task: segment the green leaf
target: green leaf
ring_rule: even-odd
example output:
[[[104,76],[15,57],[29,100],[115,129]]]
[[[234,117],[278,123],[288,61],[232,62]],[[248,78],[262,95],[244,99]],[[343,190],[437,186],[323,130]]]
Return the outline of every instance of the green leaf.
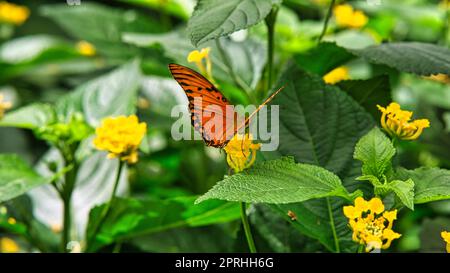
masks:
[[[372,175],[376,177],[381,181],[384,181],[385,175],[392,170],[391,161],[396,152],[394,147],[388,137],[378,128],[373,128],[368,134],[361,138],[355,147],[354,158],[363,162],[362,171],[363,175]]]
[[[356,181],[355,178],[361,174],[361,163],[353,159],[354,148],[358,140],[376,125],[368,113],[344,92],[335,86],[326,85],[320,77],[304,72],[291,62],[285,69],[275,86],[286,86],[284,90],[275,97],[271,105],[280,105],[279,114],[280,125],[279,132],[279,146],[276,152],[262,152],[264,158],[276,158],[282,155],[293,155],[296,161],[320,166],[338,175],[341,179],[344,186],[351,192],[360,189],[370,192],[371,188],[367,183]],[[340,198],[328,197],[330,198],[313,200],[293,204],[279,205],[284,217],[288,209],[297,214],[299,219],[291,224],[304,234],[318,240],[330,251],[337,251],[337,243],[339,243],[341,251],[356,251],[356,246],[351,240],[351,231],[348,227],[348,219],[343,215],[342,206],[349,204]],[[337,235],[337,241],[335,240],[332,231],[334,227]]]
[[[345,49],[336,45],[335,43],[325,42],[315,47],[307,52],[295,55],[294,59],[298,65],[308,72],[314,73],[322,76],[335,68],[340,66],[344,64],[353,58],[354,58],[354,55],[350,53]]]
[[[296,220],[292,220],[288,215],[288,211],[277,211],[278,207],[275,205],[253,204],[249,215],[249,219],[253,234],[255,238],[255,242],[260,252],[264,251],[266,250],[260,250],[260,243],[257,239],[259,236],[270,248],[270,252],[284,253],[295,252],[319,252],[322,246],[316,241],[299,233],[292,225]]]
[[[414,209],[414,181],[411,179],[409,179],[405,181],[400,180],[396,180],[389,182],[387,186],[393,191],[403,204],[412,210]]]
[[[18,109],[7,113],[0,121],[0,126],[9,127],[15,127],[27,129],[37,129],[56,121],[56,117],[55,112],[51,106],[47,104],[40,103],[36,103]]]
[[[428,76],[432,74],[450,74],[450,49],[432,44],[413,42],[400,42],[398,43],[388,43],[359,50],[352,50],[351,52],[372,62],[378,64],[383,64],[403,72],[412,73],[423,76]]]
[[[151,8],[155,9],[160,12],[161,11],[168,14],[187,20],[189,17],[192,8],[191,5],[191,1],[177,0],[162,2],[159,0],[120,0],[120,1]]]
[[[348,192],[342,185],[339,177],[328,171],[320,167],[306,164],[296,164],[292,158],[289,157],[285,158],[263,162],[254,166],[249,170],[230,176],[219,182],[210,190],[196,201],[196,204],[209,199],[218,199],[230,201],[248,202],[255,203],[271,203],[275,204],[299,202],[305,201],[310,199],[319,198],[330,196],[338,196],[350,199]]]
[[[31,189],[44,184],[49,183],[52,179],[40,177],[26,162],[16,155],[0,155],[0,202],[3,202],[12,199],[25,193]]]
[[[236,42],[222,37],[220,41],[225,52],[236,75],[251,88],[254,89],[262,77],[263,70],[267,60],[266,53],[266,49],[264,44],[254,39],[247,39],[241,42]],[[158,45],[163,46],[165,55],[178,63],[192,68],[198,70],[196,66],[187,62],[187,57],[190,52],[195,49],[188,41],[184,31],[178,30],[172,32],[161,34],[135,33],[126,33],[122,36],[124,41],[141,47],[148,47]],[[213,64],[213,72],[214,78],[230,82],[234,82],[228,71],[228,67],[224,62],[216,43],[208,42],[204,45],[211,48],[210,56]],[[226,97],[230,98],[227,88],[222,88]]]
[[[86,83],[78,87],[75,91],[59,100],[56,106],[57,112],[67,118],[74,112],[80,112],[84,113],[85,119],[91,126],[96,127],[104,117],[122,115],[129,115],[135,113],[136,109],[137,94],[140,84],[141,75],[138,61],[134,61],[124,65],[109,73]]]
[[[390,84],[388,76],[379,76],[374,78],[366,80],[352,80],[342,81],[338,83],[339,87],[348,94],[356,101],[361,105],[377,120],[381,117],[381,112],[377,109],[376,105],[388,105],[392,101]]]
[[[227,1],[217,0],[199,0],[188,23],[188,30],[192,43],[196,47],[205,42],[212,39],[216,39],[222,36],[225,36],[239,30],[247,28],[260,22],[268,15],[271,10],[273,5],[279,4],[280,0],[231,0]]]
[[[180,197],[164,200],[116,199],[111,208],[110,213],[106,218],[102,227],[97,234],[96,239],[93,245],[89,246],[89,250],[94,250],[118,240],[126,240],[145,235],[148,235],[165,231],[175,228],[188,227],[197,227],[220,223],[225,223],[239,218],[240,214],[239,205],[216,200],[205,202],[200,205],[194,205],[195,197]],[[99,217],[105,205],[98,206],[91,210],[89,218],[90,220],[87,229],[87,235],[89,239],[93,234],[94,228],[98,223]]]
[[[136,246],[142,251],[146,252],[167,253],[227,253],[232,251],[232,247],[236,239],[234,236],[219,226],[215,225],[216,226],[195,227],[197,228],[187,227],[170,229],[165,231],[144,236],[131,239],[131,243]]]
[[[112,58],[127,59],[135,57],[139,50],[134,47],[121,43],[122,33],[127,32],[161,32],[162,28],[148,16],[143,16],[133,10],[126,11],[109,7],[104,5],[93,3],[84,3],[81,5],[68,7],[67,4],[45,5],[40,8],[40,13],[44,16],[51,18],[53,20],[72,36],[82,40],[86,40],[94,44],[98,51]]]
[[[47,50],[51,49],[55,50],[58,48],[62,50],[67,50],[71,49],[72,56],[76,53],[74,47],[70,48],[68,43],[65,42],[58,38],[47,35],[32,35],[18,38],[7,42],[1,45],[0,50],[0,60],[7,63],[14,64],[22,63],[27,61],[31,61]]]
[[[415,186],[415,190],[414,203],[418,204],[441,200],[450,199],[450,170],[435,168],[429,168],[424,167],[413,170],[408,170],[401,168],[397,170],[396,175],[397,179],[405,180],[410,179],[414,181]]]

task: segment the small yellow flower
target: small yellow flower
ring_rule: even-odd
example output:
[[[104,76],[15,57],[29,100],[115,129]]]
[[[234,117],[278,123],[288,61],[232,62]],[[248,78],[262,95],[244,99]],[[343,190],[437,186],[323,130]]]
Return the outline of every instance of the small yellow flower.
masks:
[[[12,103],[10,102],[3,101],[4,97],[1,93],[0,96],[0,119],[3,118],[5,111],[11,108],[12,107]]]
[[[224,149],[227,155],[227,160],[228,164],[236,173],[248,168],[252,166],[256,158],[256,151],[260,148],[260,144],[253,143],[251,134],[247,134],[244,136],[237,134],[228,142]]]
[[[450,232],[446,231],[442,231],[441,234],[441,236],[446,243],[446,249],[447,253],[450,253]]]
[[[102,121],[101,126],[97,127],[96,132],[96,137],[93,141],[95,147],[99,150],[109,151],[108,158],[119,158],[123,161],[126,161],[130,164],[138,162],[138,148],[145,135],[147,128],[146,122],[139,123],[137,116],[132,115],[128,117],[124,116],[106,118]]]
[[[87,56],[93,56],[96,54],[96,50],[94,46],[90,43],[86,41],[81,41],[76,44],[76,48],[78,52],[82,55]]]
[[[190,63],[195,63],[200,71],[201,74],[203,75],[214,84],[216,84],[213,78],[212,71],[212,63],[209,55],[210,51],[209,47],[205,48],[202,48],[199,52],[198,50],[194,50],[190,52],[186,60]],[[206,66],[203,62],[203,60],[205,60]]]
[[[9,223],[7,224],[14,225],[17,223],[17,222],[15,218],[9,217],[7,222]]]
[[[349,220],[349,225],[353,232],[352,239],[358,243],[366,246],[366,252],[369,252],[375,249],[386,249],[390,247],[392,241],[399,238],[402,234],[397,233],[392,230],[393,222],[397,216],[397,210],[389,211],[384,211],[385,207],[380,198],[373,198],[369,201],[364,200],[361,196],[355,199],[355,206],[344,206],[343,209],[344,214]]]
[[[27,19],[29,16],[30,12],[28,8],[24,6],[16,5],[5,1],[1,1],[0,4],[0,22],[10,23],[11,24],[20,25],[24,23]]]
[[[413,112],[401,110],[399,103],[392,102],[389,106],[385,108],[377,105],[378,109],[382,112],[381,124],[385,131],[392,137],[396,137],[403,140],[412,140],[416,139],[420,136],[424,129],[429,127],[430,123],[428,119],[421,119],[415,120],[410,122]]]
[[[341,27],[354,28],[360,28],[364,27],[367,23],[368,22],[368,18],[363,12],[358,10],[354,10],[353,7],[347,4],[342,4],[344,5],[338,5],[334,7],[333,12],[336,19],[337,24]]]
[[[0,238],[0,253],[15,253],[19,252],[20,249],[17,243],[13,240],[9,238],[5,237],[4,238]]]
[[[336,68],[331,71],[324,76],[323,75],[323,80],[328,84],[335,84],[343,80],[347,80],[350,78],[349,75],[349,71],[347,67],[343,66]]]

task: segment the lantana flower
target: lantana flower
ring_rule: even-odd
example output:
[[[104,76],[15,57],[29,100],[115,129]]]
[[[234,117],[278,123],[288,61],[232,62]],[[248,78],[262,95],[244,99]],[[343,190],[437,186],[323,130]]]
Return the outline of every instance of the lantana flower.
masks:
[[[450,253],[450,232],[446,231],[442,231],[441,234],[441,236],[446,243],[446,249],[447,253]]]
[[[357,197],[354,202],[354,206],[344,206],[343,210],[344,214],[349,220],[349,225],[353,232],[352,240],[364,246],[367,253],[375,249],[385,249],[389,248],[393,240],[400,238],[401,234],[397,233],[392,230],[394,220],[397,218],[397,210],[386,211],[381,199],[377,198],[373,198],[369,201],[364,200],[362,197]]]
[[[224,149],[227,155],[227,162],[230,167],[237,173],[242,171],[252,166],[256,159],[256,151],[260,149],[260,144],[253,143],[253,139],[252,135],[248,133],[244,135],[237,134],[231,139]]]
[[[6,2],[7,1],[1,1],[0,4],[0,22],[8,23],[11,24],[20,25],[24,23],[27,19],[29,16],[30,12],[28,8],[27,7],[14,4]]]
[[[76,48],[78,52],[82,55],[90,57],[90,56],[94,56],[96,54],[96,50],[94,46],[90,43],[86,41],[80,41],[76,44]]]
[[[349,75],[349,71],[347,67],[343,66],[336,68],[331,71],[322,77],[326,84],[335,84],[341,81],[350,79]]]
[[[213,78],[212,71],[212,64],[211,59],[209,55],[211,49],[209,47],[203,48],[199,51],[200,50],[194,50],[190,52],[186,60],[190,63],[195,63],[200,71],[201,74],[203,75],[210,81],[214,84],[216,84],[216,83]]]
[[[428,119],[418,119],[411,122],[411,118],[414,112],[401,110],[399,103],[391,102],[389,106],[385,108],[377,104],[378,109],[382,112],[381,124],[384,129],[391,137],[395,137],[404,140],[413,140],[418,138],[422,133],[424,129],[429,127],[430,123]]]
[[[96,136],[93,142],[95,147],[99,150],[104,150],[108,152],[108,158],[118,158],[131,164],[138,162],[138,150],[139,146],[142,141],[147,130],[147,126],[145,122],[139,123],[137,116],[132,115],[127,117],[126,116],[110,117],[104,119],[99,127],[96,128]]]
[[[20,248],[17,243],[13,240],[7,237],[3,237],[5,238],[0,238],[0,253],[16,253],[20,251]]]
[[[363,12],[358,10],[354,10],[352,6],[347,4],[342,4],[344,5],[338,5],[334,7],[333,12],[336,19],[336,21],[337,25],[341,27],[352,28],[356,28],[356,29],[364,27],[367,23],[368,22],[368,18]]]
[[[5,111],[11,108],[12,107],[12,103],[10,102],[4,101],[4,97],[1,93],[0,96],[0,119],[3,118]]]

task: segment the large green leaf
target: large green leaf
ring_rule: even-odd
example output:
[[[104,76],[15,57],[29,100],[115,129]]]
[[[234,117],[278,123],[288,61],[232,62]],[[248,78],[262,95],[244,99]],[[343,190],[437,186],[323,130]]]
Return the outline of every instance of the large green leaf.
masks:
[[[282,155],[293,155],[297,161],[321,166],[337,174],[342,180],[345,187],[351,192],[360,187],[370,190],[364,183],[356,181],[355,178],[360,175],[361,166],[360,162],[353,160],[353,153],[356,142],[376,124],[368,113],[344,92],[335,86],[326,85],[319,76],[311,75],[299,69],[296,65],[289,64],[275,86],[286,85],[285,89],[277,95],[271,104],[280,106],[280,113],[279,146],[277,152],[263,152],[264,158],[273,158]],[[329,251],[337,251],[338,242],[341,251],[356,251],[348,248],[354,246],[351,242],[351,232],[348,227],[348,223],[342,211],[342,206],[346,204],[342,199],[330,197],[329,198],[306,201],[301,203],[279,205],[284,216],[288,209],[297,214],[299,219],[292,224],[306,235],[319,240]],[[337,240],[334,239],[333,230],[336,231]]]
[[[220,41],[225,54],[228,58],[233,71],[237,76],[243,82],[250,88],[254,89],[261,78],[264,67],[266,63],[266,49],[263,43],[253,39],[247,39],[241,42],[236,42],[222,37]],[[184,31],[176,31],[162,34],[134,33],[126,33],[122,36],[124,41],[141,47],[149,47],[157,44],[163,47],[165,55],[180,64],[192,67],[196,71],[198,68],[187,62],[187,57],[190,52],[195,49],[188,41]],[[216,43],[208,42],[204,45],[211,48],[210,56],[213,64],[213,76],[217,79],[224,80],[228,82],[233,82],[227,67],[218,48]],[[224,93],[227,97],[227,91],[225,88]]]
[[[18,109],[7,113],[0,121],[0,126],[11,127],[15,127],[29,129],[36,129],[44,126],[48,124],[56,121],[56,116],[55,112],[51,106],[47,104],[40,103],[36,103]]]
[[[392,143],[386,135],[378,128],[373,128],[369,133],[360,139],[356,146],[354,154],[354,158],[359,160],[363,162],[362,171],[363,175],[373,175],[381,181],[385,181],[384,180],[386,173],[392,170],[392,166],[391,161],[396,152],[394,147]]]
[[[94,127],[98,125],[102,118],[109,116],[126,115],[130,115],[136,111],[137,92],[140,86],[141,75],[138,61],[134,61],[124,65],[109,73],[86,83],[80,86],[72,93],[60,99],[57,104],[57,112],[68,118],[72,112],[80,112],[84,113],[86,121]]]
[[[388,43],[359,50],[352,50],[351,52],[366,59],[371,62],[378,64],[383,64],[401,71],[426,76],[439,73],[446,74],[450,74],[450,49],[432,44],[413,42],[400,42],[398,43]]]
[[[240,218],[240,212],[238,204],[229,203],[221,201],[213,200],[198,205],[194,205],[195,197],[180,197],[164,200],[116,199],[110,210],[110,214],[107,216],[92,245],[88,246],[90,251],[97,249],[102,246],[109,244],[117,240],[126,240],[141,236],[148,235],[165,231],[175,228],[188,227],[196,227],[228,222]],[[105,205],[94,207],[89,216],[90,221],[87,228],[87,234],[88,238],[92,236],[95,228],[98,224],[99,219]]]
[[[244,29],[256,24],[264,19],[270,12],[274,4],[278,4],[280,0],[231,0],[227,1],[217,0],[199,0],[189,21],[188,26],[188,30],[192,43],[196,46],[209,40],[218,38],[232,33],[238,30]]]
[[[263,162],[246,171],[230,176],[219,182],[210,190],[199,198],[196,202],[197,203],[210,199],[218,199],[230,201],[235,201],[257,203],[271,203],[276,204],[300,202],[316,198],[320,198],[330,196],[338,196],[350,199],[351,198],[338,177],[325,169],[317,166],[306,164],[296,164],[292,157]]]
[[[187,20],[189,16],[192,11],[193,7],[192,1],[180,0],[163,1],[157,0],[119,0],[121,1],[134,4],[152,8],[177,17]]]
[[[412,179],[415,185],[415,190],[414,203],[418,204],[430,202],[439,200],[450,199],[450,170],[435,168],[431,168],[424,167],[413,170],[407,170],[402,168],[398,169],[396,174],[399,179],[403,180]]]
[[[344,64],[353,58],[355,56],[349,52],[345,49],[336,45],[335,43],[325,42],[318,45],[318,46],[304,53],[298,54],[294,57],[297,64],[305,70],[322,76],[324,75],[333,69]]]
[[[0,155],[0,202],[6,201],[21,195],[25,193],[31,189],[44,184],[49,183],[52,179],[42,177],[35,172],[26,162],[16,155]]]
[[[261,252],[266,250],[261,250],[261,244],[266,243],[270,250],[278,253],[315,252],[321,249],[320,243],[299,233],[296,229],[292,228],[292,223],[297,220],[288,216],[288,211],[277,211],[276,205],[254,204],[250,210],[249,218],[257,249]]]
[[[168,253],[227,253],[232,251],[232,246],[236,239],[226,230],[217,225],[210,225],[212,226],[192,227],[186,227],[170,229],[165,231],[131,239],[132,244],[145,252]]]
[[[91,42],[96,46],[97,50],[111,58],[127,59],[136,56],[138,50],[128,45],[121,43],[122,33],[127,32],[159,32],[163,29],[147,16],[143,16],[135,11],[131,10],[125,11],[94,3],[84,3],[81,5],[69,7],[65,4],[51,5],[43,5],[40,10],[41,14],[52,19],[66,31],[74,37]]]
[[[48,35],[30,35],[8,41],[1,45],[0,50],[0,69],[2,72],[0,76],[0,81],[5,81],[18,76],[24,76],[39,81],[44,76],[55,76],[70,73],[89,72],[90,70],[99,68],[102,65],[96,64],[91,60],[82,56],[75,48],[75,46],[59,38]]]
[[[375,107],[378,105],[388,105],[392,101],[391,94],[391,90],[390,86],[389,77],[384,75],[385,76],[379,76],[371,79],[365,80],[348,80],[339,82],[338,85],[342,90],[346,92],[356,101],[366,109],[374,118],[379,119],[381,115],[380,111]]]

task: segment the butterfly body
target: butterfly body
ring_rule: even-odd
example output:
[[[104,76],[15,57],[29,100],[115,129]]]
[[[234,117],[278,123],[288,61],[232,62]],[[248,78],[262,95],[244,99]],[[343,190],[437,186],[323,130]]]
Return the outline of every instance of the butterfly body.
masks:
[[[195,130],[201,134],[206,145],[218,148],[224,148],[233,137],[241,128],[248,126],[250,119],[268,102],[283,88],[281,88],[273,94],[254,112],[246,119],[240,121],[233,107],[218,89],[208,80],[196,71],[184,66],[176,64],[169,64],[169,69],[174,78],[184,90],[189,102],[189,108],[191,115],[191,123]]]

